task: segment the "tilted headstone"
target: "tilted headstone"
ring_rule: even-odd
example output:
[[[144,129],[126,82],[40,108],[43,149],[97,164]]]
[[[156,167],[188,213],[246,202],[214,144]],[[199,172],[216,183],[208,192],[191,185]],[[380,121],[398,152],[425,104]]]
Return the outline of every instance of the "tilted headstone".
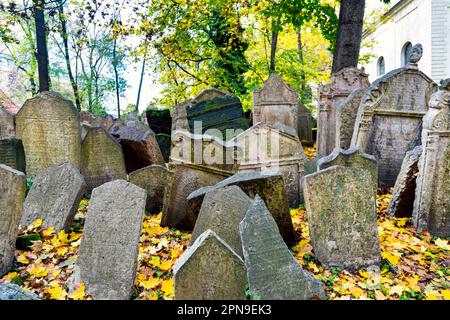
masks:
[[[89,111],[84,111],[80,111],[80,121],[81,123],[85,122],[89,124],[92,127],[102,127],[106,130],[109,130],[112,126],[114,124],[114,120],[112,116],[111,115],[107,115],[103,117],[97,117],[94,115],[88,112]]]
[[[337,148],[346,149],[350,148],[354,129],[355,125],[356,118],[361,100],[366,91],[366,89],[359,88],[361,89],[356,89],[337,107],[336,114],[336,141],[335,145]]]
[[[139,127],[136,121],[132,123],[128,122],[127,125],[121,128],[115,133],[113,135],[121,145],[124,155],[127,172],[129,173],[153,164],[158,165],[164,165],[164,160],[154,133],[150,128],[142,124],[143,127]]]
[[[365,89],[369,86],[368,76],[364,71],[364,69],[349,67],[331,75],[329,82],[327,85],[320,87],[319,98],[319,105],[317,113],[317,155],[321,156],[325,156],[331,153],[336,146],[336,133],[337,111],[339,105],[346,100],[349,95],[356,89],[360,88]]]
[[[12,138],[4,139],[0,140],[0,163],[8,166],[19,171],[26,173],[26,160],[23,145],[21,139]]]
[[[332,153],[328,156],[322,158],[317,161],[317,166],[319,170],[322,170],[336,165],[350,167],[361,168],[369,171],[372,177],[373,185],[375,192],[377,191],[378,173],[378,166],[377,161],[375,157],[362,152],[356,148],[353,147],[347,150],[344,150],[337,148],[334,149]]]
[[[423,120],[422,140],[423,152],[418,165],[419,170],[417,181],[413,218],[412,221],[418,232],[427,230],[433,235],[444,238],[450,236],[450,143],[450,78],[441,83],[440,91],[433,95],[430,102],[430,108]]]
[[[86,285],[86,292],[92,295],[93,299],[100,300],[128,300],[132,297],[134,280],[136,275],[137,261],[139,250],[139,242],[145,209],[146,195],[145,190],[123,180],[116,180],[107,183],[93,190],[76,264],[79,269],[80,280]]]
[[[373,178],[369,171],[359,168],[339,166],[334,166],[304,177],[305,202],[312,245],[316,256],[323,266],[328,268],[333,266],[352,270],[373,265],[378,265],[381,259],[377,225],[376,220],[376,194],[373,188]]]
[[[239,223],[241,222],[252,202],[248,196],[237,186],[228,186],[221,188],[212,190],[205,195],[194,229],[192,233],[191,244],[204,232],[209,229],[213,230],[216,234],[226,242],[236,253],[242,257],[242,246],[239,231]]]
[[[117,179],[126,179],[127,175],[125,165],[125,161],[121,147],[110,134],[100,127],[90,128],[82,144],[81,153],[81,172],[85,179],[87,186],[87,192],[91,192],[95,188],[107,182]]]
[[[187,199],[188,203],[188,209],[187,213],[188,217],[189,225],[194,226],[201,208],[205,196],[208,192],[212,192],[223,187],[235,185],[240,187],[250,198],[254,198],[258,194],[265,202],[269,210],[273,216],[278,226],[281,235],[286,243],[295,243],[295,237],[291,216],[289,210],[288,201],[282,174],[278,172],[263,171],[265,172],[244,172],[236,174],[220,182],[213,186],[201,188],[190,194]]]
[[[43,219],[42,225],[44,228],[53,227],[58,231],[65,229],[68,230],[73,219],[76,213],[81,199],[86,189],[85,181],[78,169],[74,167],[70,160],[59,165],[50,167],[36,175],[34,179],[33,184],[25,200],[23,214],[21,220],[21,225],[29,225],[39,218]]]
[[[236,254],[230,246],[215,233],[211,230],[207,230],[199,236],[192,246],[188,248],[176,263],[173,269],[174,277],[174,295],[176,300],[244,300],[247,280],[244,263],[241,258]]]
[[[129,174],[128,181],[138,186],[147,191],[146,211],[153,213],[158,213],[162,210],[163,204],[164,194],[168,179],[168,172],[169,172],[167,168],[159,165],[151,165],[133,172]]]
[[[302,144],[305,145],[311,146],[315,143],[314,142],[312,134],[312,117],[311,112],[307,107],[306,108],[302,102],[299,102],[298,105],[298,136]]]
[[[19,229],[19,224],[23,209],[23,203],[25,198],[26,184],[26,177],[24,173],[11,168],[0,163],[0,278],[9,271],[13,262],[15,254],[15,244]]]
[[[436,89],[436,84],[428,77],[417,69],[417,65],[411,63],[407,66],[392,71],[375,81],[366,92],[362,99],[355,124],[351,145],[357,147],[362,151],[375,156],[379,164],[379,185],[386,188],[394,186],[406,153],[421,143],[422,119],[428,110],[429,100],[432,94]],[[412,52],[421,50],[419,46],[415,46]]]
[[[412,150],[407,152],[403,161],[402,166],[392,193],[392,197],[386,212],[391,216],[400,217],[412,217],[416,186],[416,181],[418,173],[418,165],[419,159],[422,153],[422,146],[418,146]]]
[[[244,219],[240,224],[240,232],[245,263],[247,271],[248,282],[251,294],[253,299],[273,300],[304,300],[316,298],[326,299],[322,282],[316,279],[302,268],[282,239],[277,226],[271,214],[268,210],[263,200],[258,196],[256,196]]]
[[[11,138],[15,136],[14,115],[5,109],[0,106],[0,139],[4,139]]]
[[[35,294],[31,292],[26,290],[19,286],[15,284],[9,283],[3,283],[5,284],[0,284],[0,301],[5,300],[40,300],[38,296]]]
[[[27,100],[23,106],[16,115],[16,132],[17,138],[21,139],[24,147],[26,157],[27,175],[34,176],[40,171],[63,162],[69,160],[78,168],[80,167],[80,157],[81,137],[80,120],[79,115],[72,102],[53,92],[42,92],[32,98]]]

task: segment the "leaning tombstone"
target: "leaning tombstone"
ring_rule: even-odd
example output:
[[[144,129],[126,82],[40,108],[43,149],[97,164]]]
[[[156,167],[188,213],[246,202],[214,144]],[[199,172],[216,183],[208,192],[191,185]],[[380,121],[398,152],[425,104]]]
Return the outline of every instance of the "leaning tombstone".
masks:
[[[9,271],[13,263],[15,252],[15,244],[19,229],[19,224],[23,209],[23,202],[25,198],[26,182],[26,177],[24,173],[11,168],[0,163],[0,278]]]
[[[186,250],[176,263],[173,269],[175,290],[174,295],[176,300],[244,300],[247,280],[244,263],[241,257],[235,253],[231,247],[212,230],[207,230],[196,239],[193,245]]]
[[[138,186],[147,191],[146,211],[153,213],[157,213],[162,210],[165,188],[167,184],[168,176],[168,168],[158,165],[151,165],[146,167],[130,173],[128,177],[128,181]]]
[[[4,139],[0,140],[0,163],[5,164],[5,165],[22,172],[26,173],[26,162],[24,150],[23,145],[21,140],[14,138],[10,138],[8,139]]]
[[[76,213],[81,199],[86,189],[86,185],[83,177],[69,160],[59,165],[50,167],[36,175],[34,179],[33,184],[25,200],[23,214],[21,220],[21,225],[29,225],[39,218],[43,219],[42,226],[46,228],[54,226],[57,232],[64,229],[68,230],[73,219]]]
[[[227,186],[216,190],[212,190],[206,194],[195,225],[194,229],[192,233],[191,244],[204,232],[209,229],[213,230],[216,234],[226,242],[236,253],[242,257],[242,246],[239,233],[239,224],[242,220],[251,204],[250,198],[237,186]]]
[[[322,282],[316,279],[303,269],[284,242],[279,232],[277,225],[262,199],[257,195],[240,225],[240,232],[244,257],[247,273],[249,287],[252,299],[275,300],[305,300],[317,298],[326,299],[326,295],[324,291]]]
[[[26,290],[16,284],[8,283],[3,283],[5,284],[0,284],[0,301],[15,300],[40,300],[38,296],[34,293]]]
[[[105,184],[93,190],[76,264],[77,268],[76,273],[78,280],[85,284],[87,293],[92,295],[93,299],[100,300],[128,300],[132,297],[139,250],[139,242],[145,209],[146,191],[124,180],[116,180]]]
[[[87,192],[89,193],[95,188],[107,182],[117,179],[126,179],[127,175],[125,165],[125,161],[121,147],[107,131],[100,127],[88,128],[88,133],[83,141],[81,151],[81,172],[85,179],[87,186]]]
[[[311,240],[316,257],[326,268],[335,267],[353,270],[379,264],[381,259],[377,225],[376,220],[376,195],[373,188],[373,178],[368,170],[353,167],[333,166],[305,177],[303,181],[305,194],[305,202]]]
[[[0,107],[0,139],[4,139],[11,138],[15,136],[14,115],[7,110],[1,107],[1,104]]]
[[[307,107],[306,108],[302,102],[299,102],[298,105],[298,136],[303,146],[304,145],[309,146],[313,146],[314,142],[312,134],[312,117],[311,112]]]
[[[16,132],[17,138],[21,139],[24,147],[26,157],[27,175],[34,176],[40,171],[63,162],[69,160],[78,168],[80,167],[80,155],[81,137],[80,120],[78,112],[71,101],[65,99],[60,95],[54,92],[42,92],[32,98],[27,100],[16,115]]]

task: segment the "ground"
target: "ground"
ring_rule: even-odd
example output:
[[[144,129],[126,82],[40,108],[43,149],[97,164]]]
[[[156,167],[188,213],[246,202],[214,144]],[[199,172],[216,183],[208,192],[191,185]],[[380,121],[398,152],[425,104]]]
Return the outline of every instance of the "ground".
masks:
[[[307,270],[324,283],[329,299],[369,299],[384,300],[391,299],[450,300],[450,261],[449,256],[450,246],[447,239],[441,239],[430,236],[426,231],[418,235],[412,227],[408,218],[395,219],[385,214],[391,195],[380,190],[377,197],[377,221],[383,261],[380,270],[362,269],[357,272],[323,268],[316,259],[310,242],[308,225],[304,208],[291,209],[295,231],[299,237],[299,242],[290,249],[303,268]],[[91,299],[86,293],[83,284],[79,285],[74,292],[68,292],[66,284],[68,278],[72,273],[81,239],[83,226],[89,203],[88,199],[83,198],[70,233],[60,232],[56,234],[53,228],[43,229],[39,220],[26,227],[21,227],[15,261],[12,271],[3,277],[0,282],[12,282],[38,294],[43,299]],[[172,266],[188,245],[191,235],[178,230],[159,227],[161,215],[145,215],[140,242],[139,260],[135,285],[135,298],[148,300],[165,299],[173,299],[173,288]],[[314,156],[314,148],[306,148],[305,152],[309,158]]]

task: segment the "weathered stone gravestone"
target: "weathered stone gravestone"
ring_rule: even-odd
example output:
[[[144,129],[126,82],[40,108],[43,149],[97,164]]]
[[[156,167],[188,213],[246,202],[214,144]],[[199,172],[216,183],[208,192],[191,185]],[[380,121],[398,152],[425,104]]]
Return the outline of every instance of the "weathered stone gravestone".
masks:
[[[418,173],[418,165],[419,159],[422,153],[422,146],[418,146],[412,150],[407,152],[403,161],[400,172],[397,178],[389,205],[387,209],[387,213],[392,216],[399,217],[411,217],[413,210],[416,185],[416,181]]]
[[[110,134],[100,127],[90,128],[82,144],[81,153],[81,172],[85,179],[87,186],[87,192],[91,192],[95,188],[109,181],[117,179],[126,179],[127,177],[123,153],[121,147]]]
[[[242,246],[239,231],[239,223],[241,222],[252,202],[248,196],[237,186],[225,186],[227,187],[212,190],[205,195],[194,229],[192,233],[191,244],[203,233],[210,228],[233,249],[233,251],[242,257]]]
[[[328,156],[322,158],[317,161],[317,166],[318,170],[322,170],[336,165],[350,167],[361,168],[369,171],[372,177],[373,185],[375,192],[377,191],[378,173],[378,166],[377,161],[375,157],[362,152],[356,148],[353,147],[347,150],[343,150],[339,148],[335,148],[332,153]]]
[[[25,200],[23,214],[21,220],[21,225],[29,225],[39,218],[43,220],[42,226],[46,228],[54,226],[57,232],[64,229],[68,230],[77,210],[81,199],[86,189],[85,181],[78,169],[74,167],[70,160],[59,165],[50,167],[36,175],[32,186]]]
[[[80,167],[80,155],[81,137],[80,120],[79,115],[72,102],[53,92],[43,92],[27,100],[23,106],[16,115],[16,132],[17,138],[21,139],[23,144],[26,156],[26,168],[28,176],[34,176],[40,171],[63,162],[69,160],[78,168]]]
[[[307,107],[306,108],[302,102],[298,102],[298,126],[297,124],[298,131],[298,136],[302,144],[305,145],[311,146],[315,143],[314,142],[312,134],[312,117],[311,112]]]
[[[234,185],[239,186],[251,199],[258,195],[264,200],[269,210],[273,216],[278,226],[281,235],[286,243],[295,243],[295,236],[291,217],[288,205],[288,201],[282,174],[278,172],[263,171],[265,172],[244,172],[236,174],[212,186],[201,188],[190,194],[187,199],[188,203],[187,219],[189,222],[189,226],[194,226],[202,206],[205,195],[209,192],[214,192],[221,188]]]
[[[86,292],[92,294],[93,299],[104,300],[128,300],[132,297],[139,250],[139,242],[145,209],[146,195],[145,190],[123,180],[116,180],[105,184],[93,190],[92,196],[89,206],[77,260],[80,280],[86,285]]]
[[[376,220],[376,194],[373,188],[373,179],[369,171],[359,168],[339,166],[334,166],[304,177],[305,202],[311,239],[315,254],[321,264],[328,268],[333,266],[352,270],[373,265],[378,265],[381,259],[377,225]]]
[[[158,165],[164,165],[164,160],[154,133],[150,128],[142,124],[143,127],[139,127],[136,122],[128,122],[127,125],[121,128],[115,133],[112,135],[115,137],[122,147],[127,171],[129,173],[153,164]]]
[[[440,91],[433,95],[430,102],[430,109],[425,116],[423,120],[422,140],[423,152],[418,164],[419,170],[415,197],[413,219],[411,220],[419,233],[423,230],[427,230],[433,235],[446,238],[450,236],[450,143],[450,78],[442,82]]]
[[[6,283],[4,284],[0,284],[0,301],[3,300],[40,300],[38,296],[35,294],[31,292],[26,290],[19,286],[15,284],[10,283]]]
[[[337,148],[346,149],[350,148],[354,129],[355,125],[356,118],[361,100],[365,93],[366,89],[359,88],[361,89],[355,89],[341,104],[337,106],[336,113],[336,141],[335,145]]]
[[[0,163],[22,172],[26,173],[26,162],[24,150],[23,145],[21,140],[13,138],[6,139],[0,140]]]
[[[268,79],[264,83],[263,88],[253,91],[253,123],[264,122],[268,124],[273,124],[280,123],[284,125],[295,129],[295,132],[297,136],[298,126],[299,100],[298,93],[287,85],[280,76],[273,72]]]
[[[187,100],[174,106],[172,112],[172,124],[171,128],[172,132],[172,136],[176,131],[189,131],[189,123],[187,117],[187,108],[189,105],[191,100]]]
[[[301,266],[292,254],[284,242],[279,232],[277,225],[262,199],[258,196],[256,196],[244,219],[240,224],[240,232],[245,263],[247,271],[248,282],[251,294],[253,299],[276,300],[304,300],[316,298],[326,299],[322,282],[316,279],[307,272],[303,270]]]
[[[0,163],[0,278],[9,271],[13,263],[15,252],[15,244],[18,233],[20,219],[23,209],[23,202],[25,198],[26,182],[26,178],[24,173],[11,168]]]
[[[303,194],[302,187],[300,182],[304,175],[304,155],[303,148],[295,130],[281,124],[270,124],[262,122],[256,124],[249,129],[240,134],[232,140],[242,149],[239,168],[239,172],[267,171],[277,171],[282,172],[290,207],[293,208],[298,207],[303,201]]]
[[[180,300],[244,300],[247,280],[244,263],[241,258],[236,254],[230,246],[215,233],[211,230],[208,230],[199,236],[192,246],[188,248],[176,263],[173,269],[174,275],[175,299]]]
[[[422,119],[428,109],[428,104],[431,94],[436,90],[436,84],[428,77],[417,69],[417,65],[410,63],[408,66],[392,71],[374,82],[366,92],[362,99],[358,112],[351,144],[357,147],[362,151],[375,156],[379,164],[379,185],[386,188],[394,186],[406,152],[420,144],[422,123]],[[416,45],[413,50],[419,50]]]
[[[11,138],[15,136],[14,115],[5,109],[0,106],[0,139],[4,139]]]
[[[345,68],[336,73],[332,74],[328,84],[320,88],[319,97],[319,104],[317,118],[317,156],[325,156],[331,153],[336,146],[336,134],[337,110],[339,105],[346,100],[349,95],[356,89],[361,88],[366,89],[369,85],[368,76],[364,71],[364,69],[351,68]]]
[[[81,123],[85,122],[89,124],[92,127],[102,127],[106,130],[108,130],[113,126],[114,122],[113,116],[109,115],[109,114],[103,117],[97,117],[87,111],[82,110],[84,111],[80,111],[80,121]]]
[[[163,202],[165,189],[167,184],[169,172],[167,168],[159,165],[152,165],[133,172],[128,176],[128,181],[138,186],[147,191],[146,211],[153,213],[157,213],[161,211],[163,206]]]

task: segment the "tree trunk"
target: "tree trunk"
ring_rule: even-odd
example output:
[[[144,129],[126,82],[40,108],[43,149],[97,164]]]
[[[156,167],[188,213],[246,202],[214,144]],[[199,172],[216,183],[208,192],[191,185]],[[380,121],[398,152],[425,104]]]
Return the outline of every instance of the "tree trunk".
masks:
[[[271,44],[270,61],[269,72],[270,74],[274,72],[275,72],[275,59],[277,46],[278,36],[278,32],[276,29],[276,24],[274,20],[272,22],[272,31]]]
[[[361,43],[364,16],[365,0],[342,0],[340,9],[338,31],[333,60],[332,73],[335,73],[347,67],[357,67]]]
[[[136,105],[136,107],[135,109],[137,114],[139,114],[139,108],[141,92],[143,81],[144,76],[145,74],[146,58],[146,54],[147,50],[145,50],[144,56],[142,64],[140,79],[138,90]]]
[[[117,57],[116,53],[117,43],[117,39],[114,38],[113,47],[113,66],[115,75],[116,91],[117,109],[118,117],[119,119],[121,115],[120,108],[120,95],[119,82],[119,78],[117,66]]]
[[[49,63],[48,54],[46,34],[45,26],[44,7],[44,0],[33,0],[34,8],[34,15],[36,34],[36,46],[37,48],[36,57],[38,65],[39,83],[39,92],[50,91]]]
[[[299,55],[300,64],[302,65],[301,76],[302,81],[301,85],[301,89],[304,93],[306,90],[306,75],[303,69],[304,65],[304,58],[303,49],[304,51],[303,45],[301,31],[301,26],[300,26],[297,31],[297,47]]]

